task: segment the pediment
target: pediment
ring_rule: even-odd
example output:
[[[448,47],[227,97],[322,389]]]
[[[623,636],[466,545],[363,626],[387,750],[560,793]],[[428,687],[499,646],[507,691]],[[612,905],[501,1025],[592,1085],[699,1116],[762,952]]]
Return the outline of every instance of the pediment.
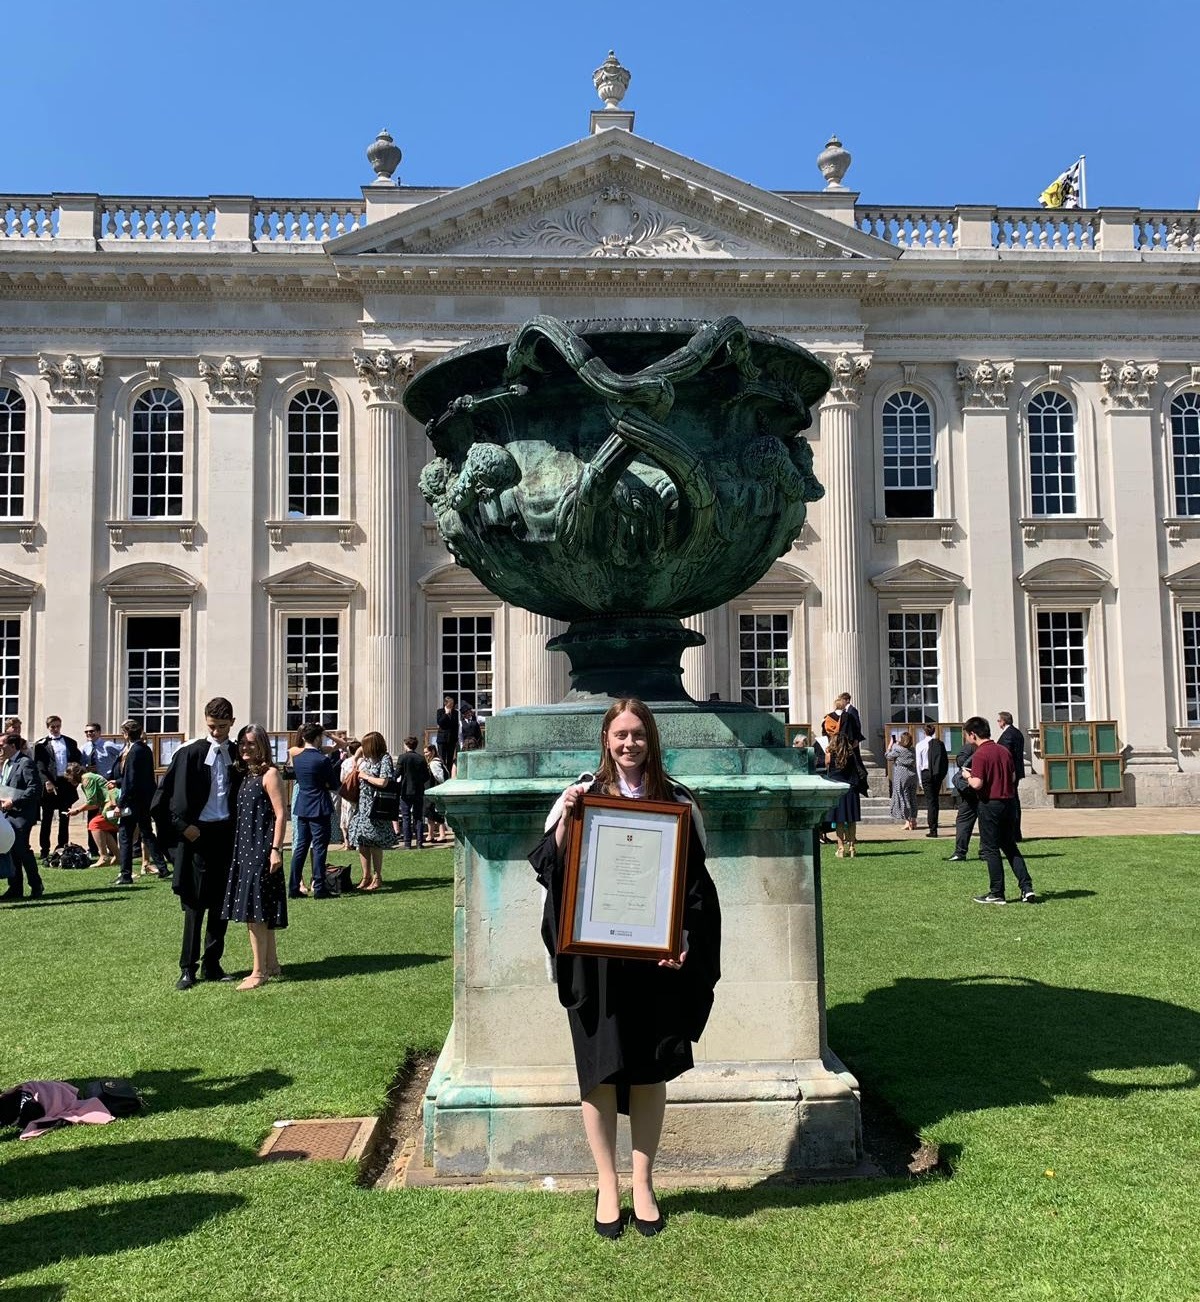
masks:
[[[870,584],[882,595],[899,595],[919,593],[939,595],[949,598],[963,585],[963,577],[922,560],[914,560],[884,572],[870,579]]]
[[[777,597],[789,596],[799,601],[813,586],[813,579],[804,570],[788,561],[776,560],[765,575],[756,582],[748,591],[748,595],[760,597],[772,596]]]
[[[409,258],[634,259],[730,260],[859,259],[892,260],[900,254],[895,247],[793,201],[735,179],[625,131],[605,131],[487,179],[444,194],[329,242],[325,249],[337,260],[383,256]]]
[[[10,604],[15,601],[28,605],[36,594],[40,586],[36,581],[20,576],[0,568],[0,600]]]
[[[418,579],[418,585],[428,600],[445,600],[483,597],[495,604],[498,600],[469,570],[453,561],[449,561],[438,566]]]
[[[113,571],[100,580],[99,586],[112,600],[124,597],[138,597],[177,598],[189,601],[201,586],[199,580],[176,567],[163,563],[143,562],[129,565]]]
[[[338,604],[347,604],[359,585],[357,581],[312,563],[303,563],[281,573],[269,576],[261,581],[261,586],[271,597],[282,602],[304,598],[327,598]]]
[[[1019,576],[1019,582],[1024,590],[1031,593],[1076,594],[1093,598],[1098,597],[1105,586],[1111,583],[1112,576],[1102,568],[1089,562],[1072,558],[1057,558],[1037,565]]]
[[[1173,574],[1164,576],[1163,581],[1166,587],[1173,592],[1182,595],[1194,596],[1200,592],[1200,562]]]

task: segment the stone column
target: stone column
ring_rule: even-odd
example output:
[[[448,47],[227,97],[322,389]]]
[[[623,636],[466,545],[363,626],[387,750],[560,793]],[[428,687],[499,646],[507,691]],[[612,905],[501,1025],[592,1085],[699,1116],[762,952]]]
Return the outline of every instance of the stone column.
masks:
[[[368,409],[369,429],[367,528],[368,572],[366,601],[367,651],[365,659],[367,682],[365,717],[356,724],[360,731],[379,730],[394,751],[406,729],[411,687],[411,663],[410,608],[406,590],[411,567],[407,506],[408,465],[403,413],[399,395],[413,368],[413,356],[380,349],[369,353],[354,351],[354,363]]]
[[[261,658],[246,654],[247,640],[252,637],[254,645],[264,645],[265,630],[254,623],[256,601],[254,556],[247,554],[247,522],[262,517],[256,496],[255,411],[261,372],[261,360],[226,357],[217,364],[200,358],[198,371],[206,389],[209,428],[206,533],[207,634],[205,682],[194,684],[193,697],[200,702],[216,694],[227,696],[241,720],[266,718],[267,684],[261,674],[255,682],[255,667],[265,663]]]
[[[1015,541],[1016,524],[1024,494],[1019,483],[1014,492],[1011,463],[1015,453],[1010,435],[1007,390],[1012,378],[1012,364],[997,366],[989,362],[964,362],[957,367],[961,386],[966,496],[963,522],[970,539],[971,571],[969,577],[972,650],[963,654],[961,718],[978,712],[990,717],[998,709],[1008,709],[1018,716],[1020,700],[1015,642],[1023,636],[1024,618],[1020,618],[1013,575],[1022,569]],[[981,698],[981,685],[986,685],[987,701]]]
[[[569,689],[569,660],[563,652],[546,650],[546,641],[566,630],[566,623],[517,607],[510,607],[510,650],[512,661],[508,670],[509,704],[517,706],[531,706],[555,704],[561,701]]]
[[[847,690],[867,721],[863,750],[872,751],[879,721],[870,719],[864,697],[868,676],[863,634],[863,593],[865,585],[861,551],[863,495],[858,491],[857,463],[858,417],[862,385],[870,365],[870,357],[841,354],[833,359],[834,383],[820,408],[821,476],[826,492],[820,515],[824,562],[822,593],[826,671],[825,699],[815,702],[814,718],[818,718],[839,691]]]
[[[34,688],[30,695],[33,717],[25,722],[28,736],[41,736],[43,718],[51,710],[69,721],[89,718],[97,712],[90,687],[105,682],[106,667],[93,661],[94,628],[102,614],[94,610],[95,531],[90,522],[106,513],[96,511],[97,403],[103,376],[103,359],[68,354],[38,356],[38,372],[49,388],[49,444],[53,454],[44,460],[46,474],[37,509],[45,530],[45,603],[39,627],[39,664],[31,670]]]
[[[1108,679],[1114,685],[1114,716],[1119,720],[1121,740],[1131,747],[1126,764],[1139,783],[1154,776],[1165,777],[1179,768],[1165,727],[1168,719],[1167,684],[1171,674],[1169,649],[1164,644],[1163,603],[1168,600],[1159,577],[1164,567],[1159,551],[1161,513],[1156,500],[1155,437],[1152,414],[1147,405],[1131,409],[1114,408],[1107,413],[1110,482],[1108,488],[1117,599],[1116,611],[1117,671]],[[1146,793],[1138,792],[1138,804],[1143,803]]]
[[[731,653],[726,632],[727,614],[723,606],[684,619],[685,626],[702,634],[707,641],[703,646],[690,648],[684,651],[682,658],[684,688],[695,701],[705,703],[714,692],[729,700],[730,685],[729,658]],[[735,691],[732,700],[740,699]]]

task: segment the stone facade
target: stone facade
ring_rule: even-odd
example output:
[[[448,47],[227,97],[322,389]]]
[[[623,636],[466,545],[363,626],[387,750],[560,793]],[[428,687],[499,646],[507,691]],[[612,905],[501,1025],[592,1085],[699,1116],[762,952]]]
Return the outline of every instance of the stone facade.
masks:
[[[690,621],[710,640],[685,659],[693,696],[749,697],[799,722],[819,718],[838,689],[853,692],[877,752],[887,720],[1010,711],[1028,728],[1048,711],[1119,722],[1129,764],[1125,799],[1169,804],[1197,796],[1200,725],[1200,258],[1197,213],[976,207],[905,209],[864,206],[841,181],[850,157],[830,143],[826,190],[765,192],[633,134],[633,115],[606,103],[589,136],[531,162],[453,191],[400,187],[381,176],[355,200],[263,202],[247,197],[117,199],[78,194],[0,199],[0,690],[4,711],[116,722],[130,712],[192,731],[207,695],[230,695],[240,716],[280,728],[309,713],[394,739],[429,722],[444,690],[455,690],[491,710],[558,699],[567,666],[541,648],[559,626],[501,603],[449,560],[416,483],[429,445],[398,402],[406,380],[449,348],[547,313],[566,319],[736,316],[794,340],[829,361],[835,382],[809,435],[826,492],[794,548],[744,597]]]

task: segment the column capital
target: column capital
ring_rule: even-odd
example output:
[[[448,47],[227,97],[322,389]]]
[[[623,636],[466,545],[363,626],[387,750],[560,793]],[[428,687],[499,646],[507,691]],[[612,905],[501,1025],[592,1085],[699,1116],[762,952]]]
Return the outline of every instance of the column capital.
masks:
[[[1131,359],[1118,364],[1108,361],[1101,362],[1099,374],[1100,384],[1103,390],[1102,402],[1114,411],[1147,411],[1150,406],[1152,390],[1158,381],[1159,366],[1157,362],[1137,363]]]
[[[356,374],[362,386],[364,400],[369,404],[398,404],[404,387],[412,375],[415,364],[415,355],[412,351],[396,352],[384,347],[370,352],[354,349],[352,356]]]
[[[1014,378],[1014,362],[995,363],[990,358],[976,361],[960,361],[957,366],[956,378],[960,391],[961,404],[964,412],[972,408],[987,410],[1008,408],[1008,390]]]
[[[870,355],[842,351],[827,362],[833,372],[833,382],[824,400],[829,405],[839,404],[857,408],[861,399],[862,386],[870,369],[872,359]]]
[[[238,407],[254,409],[262,376],[261,358],[252,358],[241,361],[227,354],[219,363],[211,362],[204,358],[198,358],[198,374],[206,385],[208,405],[212,409],[218,409]]]
[[[104,374],[103,357],[82,358],[72,352],[57,358],[44,354],[38,354],[37,367],[39,376],[46,382],[53,404],[69,407],[94,407],[98,400],[99,389]]]

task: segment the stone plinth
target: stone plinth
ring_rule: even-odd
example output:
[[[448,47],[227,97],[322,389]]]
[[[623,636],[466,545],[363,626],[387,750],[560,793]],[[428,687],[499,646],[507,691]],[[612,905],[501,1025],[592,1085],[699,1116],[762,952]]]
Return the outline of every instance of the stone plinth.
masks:
[[[696,1069],[670,1084],[661,1169],[695,1173],[759,1173],[852,1167],[861,1155],[857,1086],[825,1044],[819,866],[814,862],[812,827],[839,790],[808,772],[808,754],[785,746],[781,721],[752,708],[733,705],[717,709],[657,708],[668,770],[697,794],[707,831],[709,867],[721,898],[723,925],[722,977],[707,1030],[695,1049]],[[539,933],[543,897],[526,857],[541,836],[547,810],[564,786],[596,765],[601,707],[506,711],[489,722],[487,750],[462,756],[464,775],[439,789],[438,800],[456,834],[454,1024],[426,1095],[424,1161],[435,1178],[521,1179],[548,1174],[586,1174],[593,1169],[579,1117],[579,1099],[566,1013],[559,1005]]]

